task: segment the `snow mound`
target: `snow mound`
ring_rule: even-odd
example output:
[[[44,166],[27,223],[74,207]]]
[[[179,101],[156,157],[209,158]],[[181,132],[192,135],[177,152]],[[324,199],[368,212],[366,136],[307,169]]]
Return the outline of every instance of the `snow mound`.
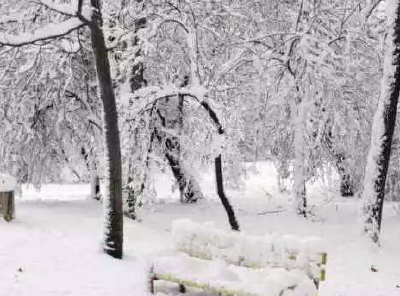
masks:
[[[7,174],[0,174],[0,192],[5,192],[14,191],[16,187],[17,183],[15,179],[11,176]]]
[[[215,228],[212,223],[199,224],[187,219],[179,219],[172,222],[172,238],[177,250],[198,258],[225,261],[239,266],[256,267],[281,267],[289,269],[293,269],[298,268],[310,273],[310,265],[318,265],[322,259],[322,254],[326,252],[321,239],[314,237],[301,238],[293,235],[283,235],[269,234],[262,236],[251,236],[247,235],[242,232],[226,231]]]

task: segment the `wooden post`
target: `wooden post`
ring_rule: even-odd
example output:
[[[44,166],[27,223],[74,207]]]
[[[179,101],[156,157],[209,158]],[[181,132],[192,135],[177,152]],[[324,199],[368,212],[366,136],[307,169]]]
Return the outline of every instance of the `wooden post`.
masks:
[[[0,212],[4,217],[4,219],[8,222],[15,218],[15,210],[14,195],[14,191],[10,191],[6,192],[0,192]]]

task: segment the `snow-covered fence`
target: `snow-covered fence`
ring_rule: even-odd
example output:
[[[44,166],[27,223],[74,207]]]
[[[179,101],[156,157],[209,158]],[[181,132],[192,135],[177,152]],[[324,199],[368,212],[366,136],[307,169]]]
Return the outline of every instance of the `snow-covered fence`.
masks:
[[[181,253],[177,255],[157,258],[153,266],[153,279],[159,279],[179,283],[181,287],[192,286],[209,290],[226,295],[279,295],[289,289],[296,295],[315,295],[320,281],[325,280],[325,267],[327,256],[320,238],[301,238],[290,235],[282,235],[250,236],[234,231],[226,231],[215,228],[212,223],[199,224],[187,219],[181,219],[173,221],[172,236],[176,249]],[[155,286],[151,280],[151,287]],[[256,280],[262,278],[257,284]]]
[[[0,174],[0,214],[4,215],[4,219],[7,221],[11,221],[14,217],[15,213],[15,209],[14,192],[16,185],[16,180],[12,177],[10,175],[4,174]]]

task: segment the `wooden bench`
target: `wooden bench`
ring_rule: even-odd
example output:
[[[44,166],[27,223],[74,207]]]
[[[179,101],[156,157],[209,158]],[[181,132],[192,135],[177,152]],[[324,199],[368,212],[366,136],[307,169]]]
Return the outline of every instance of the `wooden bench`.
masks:
[[[199,224],[187,219],[182,219],[173,221],[172,230],[172,237],[176,250],[172,255],[158,257],[154,260],[151,270],[149,285],[150,292],[155,294],[156,282],[160,280],[179,284],[179,292],[185,292],[187,287],[197,288],[228,296],[281,296],[285,295],[298,296],[316,296],[321,281],[325,280],[325,267],[327,259],[327,254],[324,250],[320,238],[300,238],[295,236],[283,235],[249,236],[242,233],[217,229],[211,223]]]
[[[12,220],[15,216],[15,210],[14,191],[16,184],[16,182],[14,178],[6,174],[0,174],[0,214],[3,215],[4,219],[8,222]]]

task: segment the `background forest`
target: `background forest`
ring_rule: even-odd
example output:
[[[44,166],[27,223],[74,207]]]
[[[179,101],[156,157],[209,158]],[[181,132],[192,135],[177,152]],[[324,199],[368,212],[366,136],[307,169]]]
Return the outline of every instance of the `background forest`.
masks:
[[[122,201],[126,216],[136,219],[135,208],[155,200],[156,195],[163,195],[154,189],[155,177],[160,170],[173,176],[182,203],[193,203],[204,197],[200,183],[204,170],[215,165],[218,194],[227,210],[233,229],[234,215],[224,192],[223,183],[232,188],[239,188],[252,167],[245,163],[272,162],[276,169],[279,190],[293,192],[296,213],[306,217],[311,213],[307,198],[307,184],[328,176],[338,182],[330,184],[344,197],[361,197],[374,115],[377,109],[384,66],[384,51],[391,33],[385,10],[391,4],[378,0],[347,0],[295,1],[267,0],[119,1],[61,1],[43,0],[18,2],[3,0],[0,5],[0,130],[2,142],[0,149],[0,170],[14,175],[20,184],[31,183],[38,187],[43,184],[63,181],[92,182],[92,197],[99,198],[103,194],[105,204],[109,206],[109,242],[119,240],[111,234],[122,229]],[[385,200],[399,201],[400,154],[398,137],[396,131],[392,143],[391,162],[386,180]],[[377,220],[379,232],[381,218],[376,215],[374,206],[370,206],[370,219]],[[108,183],[107,192],[100,192],[100,179]],[[378,240],[377,232],[373,229],[372,239]]]
[[[211,272],[203,272],[207,288],[214,279],[222,295],[287,295],[378,296],[398,295],[400,285],[399,252],[400,182],[400,140],[396,118],[400,84],[400,0],[34,0],[26,1],[0,0],[0,213],[7,222],[0,218],[0,296],[74,296],[149,295],[155,288],[157,260],[176,251],[176,238],[181,239],[181,250],[190,244],[184,258],[177,256],[167,263],[167,282],[175,269],[188,267],[183,276],[198,269],[184,260],[204,260],[190,248],[197,247]],[[257,280],[258,270],[253,265],[268,270],[268,279]],[[183,284],[166,291],[174,295],[186,290]],[[204,292],[188,291],[187,296],[209,296],[213,293]],[[295,279],[290,276],[292,269],[300,275]],[[237,266],[226,260],[233,255]],[[238,283],[245,289],[237,294]],[[257,287],[261,293],[250,294]]]

